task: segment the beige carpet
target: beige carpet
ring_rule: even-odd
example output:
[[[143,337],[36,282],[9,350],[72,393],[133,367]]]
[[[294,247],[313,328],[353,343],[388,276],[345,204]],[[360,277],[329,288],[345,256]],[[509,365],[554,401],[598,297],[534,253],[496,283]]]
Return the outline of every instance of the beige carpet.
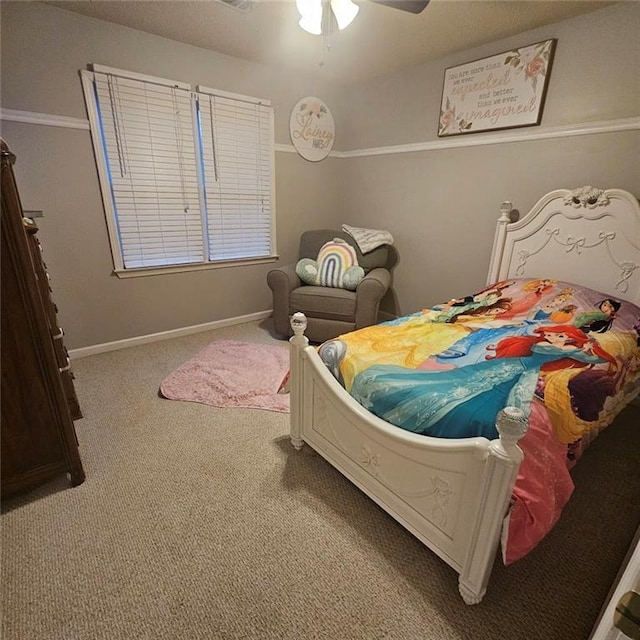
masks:
[[[229,339],[273,343],[267,320],[81,359],[74,361],[78,392],[85,417],[76,423],[87,481],[72,490],[62,478],[35,492],[2,504],[2,639],[7,640],[323,639],[410,640],[586,640],[640,520],[640,409],[627,410],[614,427],[603,433],[587,452],[574,474],[578,487],[560,523],[530,556],[506,568],[497,562],[485,601],[469,608],[459,599],[456,574],[311,450],[293,451],[287,437],[288,415],[249,409],[220,409],[193,403],[169,402],[157,396],[159,383],[175,368],[214,339]]]

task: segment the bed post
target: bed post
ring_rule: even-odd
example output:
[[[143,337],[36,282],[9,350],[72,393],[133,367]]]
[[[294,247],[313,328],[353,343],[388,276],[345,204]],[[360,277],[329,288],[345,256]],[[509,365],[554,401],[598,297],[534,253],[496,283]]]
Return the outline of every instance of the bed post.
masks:
[[[507,226],[511,221],[510,215],[513,209],[512,202],[506,201],[500,205],[500,217],[498,218],[494,237],[494,241],[487,281],[487,286],[500,280],[500,265],[502,264],[504,248],[506,237]]]
[[[304,443],[302,437],[302,421],[303,377],[302,354],[303,349],[309,345],[309,340],[304,334],[308,321],[302,312],[297,312],[292,315],[290,322],[294,335],[289,339],[290,345],[290,436],[293,447],[300,450]]]
[[[517,443],[527,430],[527,421],[521,408],[507,407],[497,415],[496,426],[500,437],[490,443],[478,511],[466,558],[459,577],[459,591],[466,604],[478,604],[485,594],[501,533],[502,525],[509,503],[523,454]]]

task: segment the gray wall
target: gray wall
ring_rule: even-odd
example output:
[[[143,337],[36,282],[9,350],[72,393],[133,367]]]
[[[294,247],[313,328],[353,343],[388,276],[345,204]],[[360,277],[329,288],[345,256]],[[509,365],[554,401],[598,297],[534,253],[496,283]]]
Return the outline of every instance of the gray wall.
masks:
[[[113,267],[89,131],[2,121],[2,135],[18,158],[15,170],[24,209],[44,209],[45,217],[37,223],[68,347],[77,348],[270,310],[271,298],[265,276],[273,264],[221,268],[202,271],[124,279],[111,275]],[[257,65],[34,2],[2,3],[2,107],[86,119],[86,113],[78,71],[91,62],[269,99],[274,105],[277,143],[290,144],[288,126],[290,109],[302,96],[318,93],[330,106],[336,122],[341,119],[340,96],[333,87],[309,83],[303,74],[285,74],[273,68]],[[294,153],[276,153],[278,247],[282,263],[293,262],[300,234],[304,229],[336,224],[341,209],[339,191],[331,186],[338,183],[339,159],[310,164]]]
[[[495,226],[501,202],[508,199],[525,214],[545,192],[558,188],[573,188],[589,184],[604,188],[619,187],[640,195],[640,133],[633,131],[427,151],[356,157],[343,160],[342,176],[346,183],[344,209],[363,226],[391,230],[401,259],[394,272],[395,308],[386,300],[389,310],[408,314],[454,296],[478,290],[486,278]],[[405,70],[388,77],[348,87],[344,92],[353,108],[345,115],[341,150],[360,150],[436,140],[444,69],[549,38],[558,40],[540,128],[640,117],[640,3],[627,2]],[[537,132],[535,126],[512,133]]]
[[[82,118],[86,115],[77,71],[92,62],[271,99],[276,112],[276,143],[287,144],[289,110],[302,95],[316,94],[329,104],[336,121],[336,149],[343,151],[435,140],[444,68],[550,37],[559,38],[542,125],[567,125],[640,115],[638,83],[640,4],[626,3],[349,88],[310,83],[306,77],[242,61],[36,3],[2,3],[2,107]],[[561,186],[623,187],[640,194],[639,135],[636,131],[452,149],[345,158],[309,163],[292,153],[276,152],[276,178],[278,245],[282,264],[293,261],[302,229],[346,223],[392,230],[401,259],[395,271],[394,295],[385,300],[385,311],[406,314],[437,301],[475,289],[484,282],[499,202],[509,198],[524,212],[546,191]],[[76,348],[248,314],[269,309],[272,301],[264,278],[271,265],[258,265],[128,279],[113,277],[108,238],[88,131],[4,121],[1,133],[18,157],[16,172],[25,209],[45,209],[40,234],[69,348]]]

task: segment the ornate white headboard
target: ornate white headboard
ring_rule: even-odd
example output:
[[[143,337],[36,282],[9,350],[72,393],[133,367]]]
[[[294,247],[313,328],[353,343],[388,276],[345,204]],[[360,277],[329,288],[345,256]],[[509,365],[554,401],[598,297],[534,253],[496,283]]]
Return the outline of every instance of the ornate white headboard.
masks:
[[[573,190],[561,189],[552,191],[540,199],[529,212],[517,222],[511,223],[509,217],[512,206],[509,202],[503,203],[497,226],[487,284],[514,277],[547,277],[582,285],[640,305],[640,206],[637,198],[627,191],[616,189],[604,190],[588,186]]]

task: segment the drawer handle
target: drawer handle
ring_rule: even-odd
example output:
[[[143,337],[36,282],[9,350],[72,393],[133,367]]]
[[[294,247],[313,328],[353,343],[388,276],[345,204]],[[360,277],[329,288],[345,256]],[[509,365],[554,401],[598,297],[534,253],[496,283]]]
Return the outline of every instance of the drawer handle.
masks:
[[[52,339],[55,340],[62,339],[64,335],[64,332],[62,327],[60,327],[58,333],[52,336]]]
[[[59,368],[59,372],[62,373],[70,370],[71,364],[69,357],[66,358],[67,363],[66,366]]]

